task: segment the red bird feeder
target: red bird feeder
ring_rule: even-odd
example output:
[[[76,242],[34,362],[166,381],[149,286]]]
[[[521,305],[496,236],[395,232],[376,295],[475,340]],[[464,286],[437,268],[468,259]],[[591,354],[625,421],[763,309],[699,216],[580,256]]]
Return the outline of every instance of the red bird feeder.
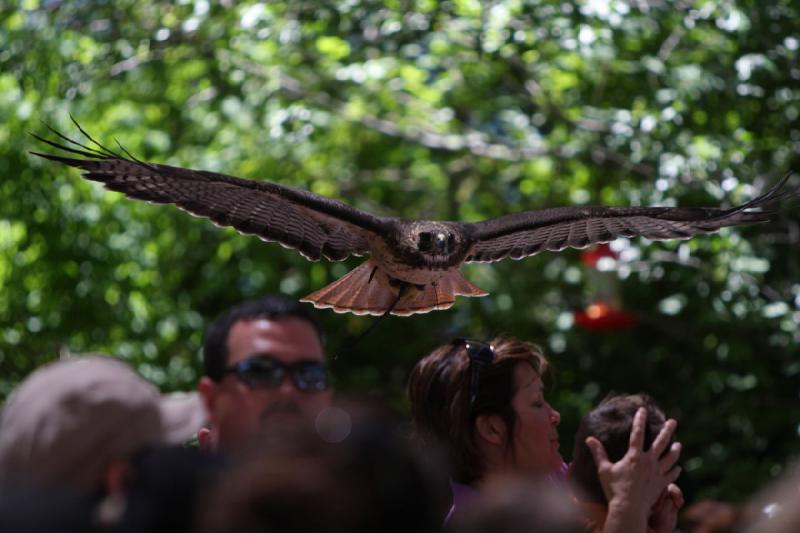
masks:
[[[591,294],[590,302],[584,309],[573,311],[574,322],[579,326],[590,331],[603,332],[619,331],[634,327],[637,322],[636,316],[622,308],[619,292],[619,280],[614,270],[618,256],[607,243],[583,251],[581,255],[581,261],[586,266]],[[610,260],[604,266],[601,261],[606,258]]]

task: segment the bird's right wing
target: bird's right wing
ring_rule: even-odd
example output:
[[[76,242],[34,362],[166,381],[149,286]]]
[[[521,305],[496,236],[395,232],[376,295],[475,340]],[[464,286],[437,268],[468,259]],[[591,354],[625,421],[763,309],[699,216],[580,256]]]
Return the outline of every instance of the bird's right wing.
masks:
[[[231,226],[243,233],[255,235],[266,241],[273,241],[297,250],[308,259],[316,261],[323,257],[336,261],[369,253],[369,233],[383,234],[391,220],[356,209],[341,202],[306,191],[280,185],[266,181],[248,180],[216,173],[142,162],[132,156],[124,157],[103,147],[82,131],[99,149],[88,147],[70,139],[53,130],[62,140],[80,148],[57,143],[35,135],[37,139],[63,151],[79,155],[81,159],[45,153],[32,152],[38,156],[82,169],[85,178],[103,183],[107,189],[121,192],[131,198],[157,203],[170,203],[194,215],[209,218],[219,226]]]
[[[798,196],[800,189],[784,189],[789,173],[767,192],[742,205],[728,209],[717,208],[665,207],[564,207],[510,214],[470,225],[471,236],[476,241],[466,259],[467,262],[494,262],[508,257],[519,259],[544,251],[559,251],[565,248],[584,248],[592,244],[610,242],[619,237],[643,237],[654,240],[687,239],[697,234],[714,232],[723,227],[768,221],[774,212],[764,208],[765,205]]]

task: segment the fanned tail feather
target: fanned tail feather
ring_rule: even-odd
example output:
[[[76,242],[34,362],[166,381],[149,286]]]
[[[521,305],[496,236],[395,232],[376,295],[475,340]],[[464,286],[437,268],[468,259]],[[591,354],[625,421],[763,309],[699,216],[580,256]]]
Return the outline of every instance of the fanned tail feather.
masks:
[[[349,312],[359,315],[380,315],[389,307],[396,297],[397,289],[393,290],[389,285],[387,277],[378,269],[373,260],[369,259],[339,279],[299,300],[310,303],[319,308],[330,308],[339,313]]]
[[[444,310],[452,306],[455,301],[456,296],[479,297],[488,295],[488,292],[466,280],[459,271],[450,271],[437,281],[426,285],[423,290],[415,289],[411,290],[408,295],[400,300],[391,314],[406,316],[417,313],[425,313],[435,310]]]
[[[394,302],[399,292],[399,286],[393,286],[388,276],[377,266],[373,260],[369,259],[341,278],[301,299],[301,301],[311,303],[318,308],[328,308],[340,313],[348,312],[359,315],[382,315]],[[468,281],[457,271],[450,271],[436,282],[428,284],[422,289],[410,284],[406,292],[391,311],[392,315],[405,316],[414,314],[447,309],[453,305],[456,296],[478,297],[489,294]]]
[[[437,284],[440,290],[457,296],[476,297],[480,297],[488,295],[489,293],[468,281],[459,271],[452,271],[440,279]]]

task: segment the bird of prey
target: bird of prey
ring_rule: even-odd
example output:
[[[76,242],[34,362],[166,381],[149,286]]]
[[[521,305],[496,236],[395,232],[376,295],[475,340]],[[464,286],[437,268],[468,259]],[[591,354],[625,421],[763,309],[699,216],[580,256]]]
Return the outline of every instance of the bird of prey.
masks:
[[[544,251],[557,251],[608,242],[620,237],[643,237],[653,240],[682,239],[736,225],[766,222],[774,212],[766,207],[799,193],[800,189],[786,189],[789,174],[763,194],[742,205],[726,209],[714,207],[562,207],[513,213],[479,222],[412,220],[374,215],[328,197],[266,181],[248,180],[216,173],[139,161],[123,149],[125,157],[102,146],[78,126],[92,145],[86,146],[51,129],[63,143],[33,135],[42,142],[78,157],[32,152],[36,155],[82,169],[85,178],[103,183],[107,189],[124,193],[127,197],[157,203],[172,204],[194,215],[206,217],[221,226],[230,226],[241,232],[297,250],[309,260],[343,261],[351,256],[369,256],[367,260],[341,278],[301,299],[317,307],[358,314],[383,315],[389,313],[402,316],[450,308],[458,296],[477,297],[489,294],[464,278],[458,269],[467,262],[495,262],[506,258],[519,259]]]

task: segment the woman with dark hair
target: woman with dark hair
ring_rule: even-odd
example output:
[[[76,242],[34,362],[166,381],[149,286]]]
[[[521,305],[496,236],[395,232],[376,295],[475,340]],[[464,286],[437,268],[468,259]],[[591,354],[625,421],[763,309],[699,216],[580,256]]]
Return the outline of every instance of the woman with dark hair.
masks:
[[[547,359],[537,346],[511,338],[498,337],[489,343],[460,339],[439,347],[417,363],[411,374],[408,389],[416,432],[423,440],[444,448],[450,460],[453,478],[453,505],[450,514],[461,513],[479,495],[481,487],[489,480],[509,474],[560,479],[566,468],[559,452],[558,427],[561,415],[545,401],[543,379],[549,369]],[[623,458],[614,463],[608,460],[600,441],[591,436],[586,441],[598,466],[598,474],[609,503],[609,510],[603,533],[646,531],[648,511],[667,485],[676,479],[681,469],[675,466],[681,447],[675,442],[664,456],[676,423],[668,420],[648,451],[643,451],[642,438],[646,417],[636,415],[631,435],[629,449]]]

